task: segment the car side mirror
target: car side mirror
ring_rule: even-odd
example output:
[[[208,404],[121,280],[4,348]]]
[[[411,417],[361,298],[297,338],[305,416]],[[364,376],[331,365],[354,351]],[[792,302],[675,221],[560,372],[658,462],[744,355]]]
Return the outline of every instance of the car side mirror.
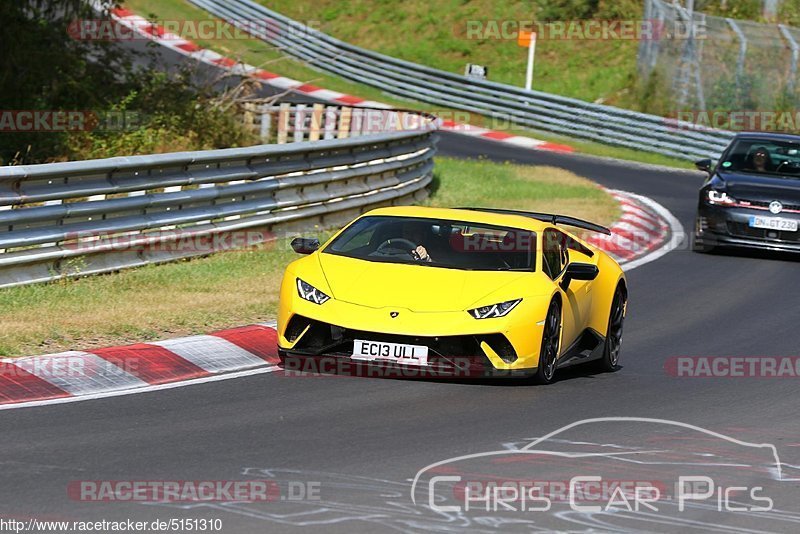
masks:
[[[695,165],[697,169],[711,174],[712,164],[713,163],[711,159],[703,159],[695,162]]]
[[[567,290],[572,280],[594,280],[600,271],[596,265],[587,263],[574,262],[568,265],[561,281],[561,288],[565,291]]]
[[[291,242],[291,246],[293,250],[297,253],[302,254],[310,254],[319,249],[320,243],[317,238],[310,238],[296,237]]]

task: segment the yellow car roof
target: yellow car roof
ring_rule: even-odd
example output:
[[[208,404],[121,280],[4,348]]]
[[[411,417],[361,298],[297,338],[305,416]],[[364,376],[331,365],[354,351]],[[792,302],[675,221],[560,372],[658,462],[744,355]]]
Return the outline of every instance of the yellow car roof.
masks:
[[[517,228],[538,232],[553,225],[542,221],[522,215],[488,212],[467,209],[426,207],[420,206],[395,206],[393,207],[377,208],[366,213],[363,215],[374,215],[408,217],[429,218],[459,221]]]

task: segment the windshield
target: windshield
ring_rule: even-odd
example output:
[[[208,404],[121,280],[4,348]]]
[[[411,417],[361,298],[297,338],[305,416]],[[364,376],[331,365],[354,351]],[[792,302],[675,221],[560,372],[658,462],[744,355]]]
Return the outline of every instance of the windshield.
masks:
[[[738,172],[800,177],[800,143],[794,142],[745,138],[737,141],[720,164],[720,171],[725,172]]]
[[[377,262],[416,264],[424,266],[473,270],[488,270],[507,271],[516,270],[533,271],[535,264],[536,233],[525,230],[449,220],[386,216],[369,216],[357,220],[332,241],[322,252]]]

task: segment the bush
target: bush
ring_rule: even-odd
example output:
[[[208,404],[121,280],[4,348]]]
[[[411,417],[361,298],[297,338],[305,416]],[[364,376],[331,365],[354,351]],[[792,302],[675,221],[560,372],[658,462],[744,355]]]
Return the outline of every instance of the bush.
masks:
[[[634,0],[535,0],[538,8],[537,17],[543,20],[564,20],[587,19],[636,19],[642,16],[642,6],[640,1]]]
[[[724,2],[716,1],[709,2],[705,5],[701,4],[695,7],[698,11],[702,11],[710,15],[742,19],[758,20],[761,16],[763,3],[763,0],[740,0]]]
[[[109,109],[111,114],[134,119],[121,131],[105,131],[83,132],[69,136],[65,144],[66,154],[70,159],[88,159],[127,155],[170,152],[188,150],[203,150],[253,145],[259,141],[257,135],[245,128],[234,108],[228,108],[220,104],[225,101],[225,96],[218,96],[211,85],[197,87],[192,83],[190,72],[184,71],[173,77],[161,72],[151,72],[144,76],[139,85]]]

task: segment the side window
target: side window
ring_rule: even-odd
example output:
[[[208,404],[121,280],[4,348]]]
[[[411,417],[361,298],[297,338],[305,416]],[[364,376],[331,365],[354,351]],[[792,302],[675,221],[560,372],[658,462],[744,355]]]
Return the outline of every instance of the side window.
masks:
[[[376,222],[369,217],[365,217],[356,221],[344,231],[347,233],[341,235],[331,246],[331,250],[337,252],[348,252],[369,245],[377,227],[382,225]]]
[[[355,236],[340,248],[340,251],[347,252],[369,245],[372,238],[375,232],[374,227]]]
[[[565,267],[568,261],[567,236],[559,231],[554,229],[547,229],[543,235],[543,271],[552,279],[556,279]]]
[[[556,268],[558,253],[557,241],[553,235],[553,230],[546,230],[543,234],[542,255],[543,270],[551,279],[555,278],[558,272]]]

